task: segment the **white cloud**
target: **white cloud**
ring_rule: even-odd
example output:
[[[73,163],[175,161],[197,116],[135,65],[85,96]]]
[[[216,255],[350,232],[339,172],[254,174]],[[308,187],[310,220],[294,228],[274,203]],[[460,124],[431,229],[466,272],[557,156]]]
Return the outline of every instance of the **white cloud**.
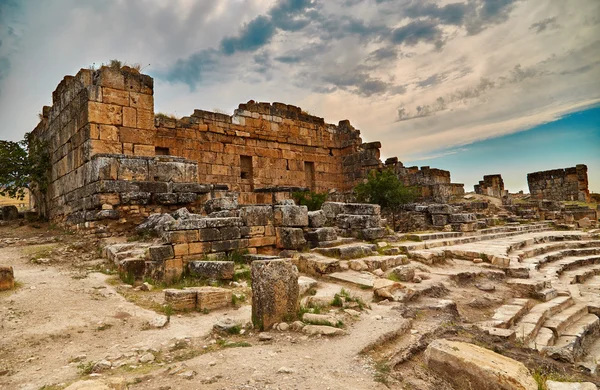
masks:
[[[517,1],[492,17],[484,18],[484,0],[477,0],[480,8],[471,8],[459,24],[414,23],[435,20],[428,16],[407,17],[403,12],[410,6],[427,4],[421,1],[391,1],[378,4],[373,0],[358,1],[353,7],[342,6],[349,1],[315,1],[306,9],[318,10],[308,15],[311,23],[302,28],[285,31],[278,27],[272,37],[254,49],[226,55],[219,52],[221,39],[237,35],[242,26],[260,15],[267,15],[277,2],[273,0],[174,1],[154,0],[135,2],[121,0],[93,1],[62,0],[27,5],[22,12],[22,31],[16,51],[9,54],[11,69],[0,83],[0,138],[17,139],[36,125],[36,115],[44,104],[50,104],[51,93],[65,74],[73,74],[81,67],[115,58],[151,65],[145,70],[155,76],[156,111],[188,115],[196,108],[232,110],[246,100],[277,101],[297,105],[334,123],[345,118],[361,130],[365,141],[382,140],[384,156],[396,156],[406,161],[439,154],[442,150],[517,131],[546,122],[600,100],[600,23],[592,16],[600,14],[600,3],[593,0],[581,0],[575,3],[559,0]],[[214,54],[216,66],[202,73],[195,92],[183,83],[172,84],[161,78],[179,59],[186,60],[195,53],[202,60]],[[394,28],[412,24],[419,29],[392,34]],[[534,24],[551,19],[553,25],[538,32]],[[406,120],[398,121],[398,109],[404,109]],[[437,12],[450,1],[438,2]]]

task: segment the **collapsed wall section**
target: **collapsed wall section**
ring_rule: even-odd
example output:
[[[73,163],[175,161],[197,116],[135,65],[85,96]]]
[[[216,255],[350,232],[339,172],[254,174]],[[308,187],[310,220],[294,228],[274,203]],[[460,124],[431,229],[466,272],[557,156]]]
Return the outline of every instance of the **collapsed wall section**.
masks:
[[[482,181],[479,181],[479,184],[475,185],[474,188],[475,193],[482,195],[484,195],[501,198],[509,193],[504,188],[504,183],[502,178],[500,174],[494,174],[492,175],[485,175]]]
[[[464,195],[464,184],[460,183],[451,183],[450,172],[445,170],[424,166],[419,168],[418,166],[406,167],[399,161],[397,157],[389,158],[385,161],[385,167],[393,170],[405,186],[410,186],[418,188],[420,193],[420,198],[424,200],[442,203],[446,203],[453,197]]]
[[[530,193],[532,198],[540,200],[544,199],[564,201],[577,201],[590,202],[590,195],[588,187],[587,165],[579,164],[574,167],[529,173],[527,179]]]

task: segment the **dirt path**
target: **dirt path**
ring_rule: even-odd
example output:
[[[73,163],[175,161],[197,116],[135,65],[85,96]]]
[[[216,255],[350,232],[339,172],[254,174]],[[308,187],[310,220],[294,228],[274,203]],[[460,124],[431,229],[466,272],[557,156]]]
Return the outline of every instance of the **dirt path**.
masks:
[[[148,350],[159,356],[178,346],[178,341],[187,339],[187,345],[201,348],[215,342],[210,337],[213,325],[222,317],[231,317],[247,322],[251,316],[250,306],[204,314],[198,313],[174,316],[166,328],[146,330],[148,321],[157,316],[155,312],[141,308],[123,298],[107,280],[108,276],[94,271],[83,276],[81,270],[54,264],[33,264],[26,253],[28,246],[0,249],[0,264],[12,265],[20,287],[15,291],[0,293],[0,389],[37,389],[53,385],[60,389],[82,377],[79,365],[104,359],[125,361],[123,367],[102,372],[101,377],[117,376],[126,378],[132,384],[129,388],[150,389],[236,389],[382,389],[387,388],[374,380],[373,368],[358,353],[362,347],[382,334],[397,327],[401,315],[385,306],[373,305],[372,310],[362,313],[361,319],[348,327],[349,335],[333,338],[308,337],[296,332],[272,332],[273,340],[260,342],[255,333],[237,337],[248,343],[251,347],[219,349],[178,363],[135,363],[135,359]]]

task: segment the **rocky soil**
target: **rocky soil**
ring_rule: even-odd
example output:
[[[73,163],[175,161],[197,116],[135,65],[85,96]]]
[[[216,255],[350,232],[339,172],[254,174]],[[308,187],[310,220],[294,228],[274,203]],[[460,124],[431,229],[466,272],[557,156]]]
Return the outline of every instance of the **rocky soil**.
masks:
[[[492,277],[478,275],[465,279],[456,276],[460,271],[471,272],[473,266],[470,262],[450,260],[434,267],[420,267],[429,271],[424,285],[442,283],[442,288],[429,288],[420,296],[403,302],[375,299],[372,290],[324,276],[303,300],[328,302],[343,290],[341,307],[327,305],[319,313],[334,318],[338,327],[335,335],[322,335],[317,324],[302,328],[291,322],[261,334],[251,327],[251,291],[246,282],[226,284],[240,298],[232,308],[207,312],[172,313],[163,307],[162,286],[155,286],[149,291],[125,285],[113,272],[113,266],[100,257],[99,242],[55,229],[43,224],[21,226],[14,224],[0,227],[0,264],[14,267],[17,289],[0,293],[0,389],[124,388],[137,389],[450,389],[459,388],[426,365],[424,351],[433,340],[440,339],[468,342],[522,362],[538,379],[583,380],[599,384],[598,377],[579,371],[575,365],[550,359],[516,342],[484,332],[478,324],[489,320],[497,308],[515,296],[514,288]],[[235,331],[217,332],[213,326],[228,323],[241,324]],[[81,380],[97,381],[97,387],[81,386]]]

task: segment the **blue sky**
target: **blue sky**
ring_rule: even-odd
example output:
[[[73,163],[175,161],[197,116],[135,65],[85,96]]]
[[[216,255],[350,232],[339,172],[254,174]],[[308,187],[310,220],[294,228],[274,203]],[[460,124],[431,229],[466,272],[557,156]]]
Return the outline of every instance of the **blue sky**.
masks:
[[[523,190],[528,193],[526,175],[531,172],[575,166],[577,164],[586,164],[588,168],[589,187],[591,191],[600,192],[600,106],[568,115],[553,122],[540,125],[528,130],[501,137],[478,142],[456,149],[441,150],[436,152],[441,157],[427,158],[405,162],[407,166],[416,165],[420,166],[427,165],[441,167],[451,171],[452,181],[465,183],[465,191],[473,191],[473,186],[487,174],[502,174],[505,184],[505,188],[512,192]]]
[[[523,165],[524,172],[571,165],[572,155],[588,149],[580,143],[555,141],[572,149],[570,154],[549,144],[543,152],[535,147],[559,136],[554,126],[540,126],[552,122],[559,126],[562,117],[600,104],[600,0],[124,0],[0,0],[0,139],[17,140],[36,126],[41,107],[51,104],[51,94],[65,75],[114,59],[140,64],[155,80],[155,111],[182,116],[190,115],[194,109],[217,109],[230,113],[241,103],[251,100],[294,104],[332,124],[346,118],[360,130],[364,141],[382,141],[382,156],[396,156],[407,164],[414,162],[451,170],[454,179],[472,186],[484,173],[503,172],[510,190],[522,188],[523,175],[516,169]],[[522,158],[523,152],[510,159],[511,166],[502,157],[521,147],[508,144],[512,140],[531,145],[529,159]],[[571,121],[570,137],[588,134]],[[474,176],[473,166],[486,168]],[[527,136],[535,133],[537,142],[529,142]],[[590,162],[590,176],[597,174]],[[434,160],[425,157],[447,155]]]

